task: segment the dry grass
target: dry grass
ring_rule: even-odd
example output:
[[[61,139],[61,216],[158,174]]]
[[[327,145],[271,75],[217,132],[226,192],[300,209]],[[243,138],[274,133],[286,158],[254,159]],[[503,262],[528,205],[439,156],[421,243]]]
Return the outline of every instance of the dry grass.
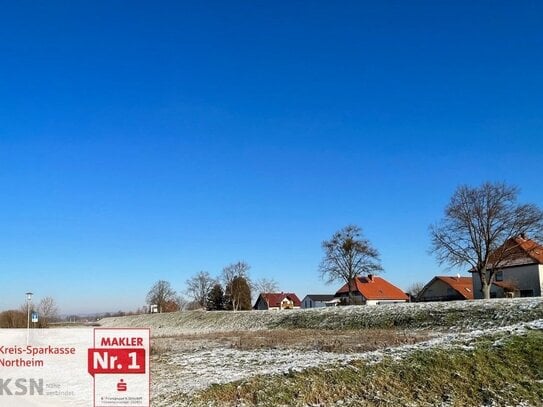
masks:
[[[242,350],[272,349],[320,350],[319,351],[342,353],[372,351],[379,349],[407,344],[413,344],[427,339],[428,335],[422,332],[415,333],[392,329],[374,329],[339,331],[305,329],[295,330],[286,330],[279,329],[272,330],[221,332],[201,334],[185,334],[162,338],[154,338],[151,351],[154,355],[167,351],[181,348],[185,349],[207,347],[212,348],[217,346],[226,347]]]
[[[524,336],[505,336],[499,341],[484,338],[473,350],[459,349],[451,350],[433,349],[416,352],[400,361],[386,359],[377,364],[369,365],[361,361],[354,361],[347,366],[332,368],[314,368],[286,375],[260,376],[237,382],[212,386],[196,395],[190,405],[223,406],[275,406],[279,405],[300,406],[328,406],[340,404],[346,406],[397,406],[401,405],[424,406],[444,405],[449,406],[464,406],[479,405],[508,406],[512,405],[543,406],[543,331],[533,331]]]

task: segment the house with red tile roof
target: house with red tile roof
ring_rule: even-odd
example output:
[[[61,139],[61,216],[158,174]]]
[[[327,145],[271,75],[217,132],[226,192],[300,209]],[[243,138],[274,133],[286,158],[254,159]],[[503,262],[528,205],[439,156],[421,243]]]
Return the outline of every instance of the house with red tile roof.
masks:
[[[279,293],[261,293],[257,299],[252,309],[259,310],[274,310],[295,309],[299,309],[301,306],[301,302],[295,293],[286,293],[283,292]]]
[[[462,277],[458,275],[457,277],[449,276],[436,276],[427,284],[424,287],[418,295],[416,301],[420,302],[435,301],[474,300],[472,277]]]
[[[506,257],[507,260],[498,265],[494,281],[491,287],[490,292],[492,298],[513,297],[527,297],[542,296],[543,292],[543,246],[535,241],[525,236],[521,235],[508,240],[493,253],[490,258],[491,263],[500,257]],[[473,290],[475,299],[482,299],[481,282],[478,274],[473,271],[469,271],[473,273]]]
[[[350,284],[345,284],[336,292],[335,297],[344,300],[348,302],[349,298],[349,291],[351,290],[355,304],[369,305],[373,305],[389,303],[408,302],[408,295],[400,289],[384,279],[370,274],[369,276],[358,277]]]

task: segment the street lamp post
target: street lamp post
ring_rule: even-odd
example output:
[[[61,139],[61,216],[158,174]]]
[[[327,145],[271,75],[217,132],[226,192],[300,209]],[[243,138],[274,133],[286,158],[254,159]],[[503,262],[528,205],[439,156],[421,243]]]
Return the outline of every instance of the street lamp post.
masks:
[[[28,343],[29,332],[30,326],[30,305],[33,293],[31,292],[27,292],[26,294],[25,292],[27,303],[27,345]]]

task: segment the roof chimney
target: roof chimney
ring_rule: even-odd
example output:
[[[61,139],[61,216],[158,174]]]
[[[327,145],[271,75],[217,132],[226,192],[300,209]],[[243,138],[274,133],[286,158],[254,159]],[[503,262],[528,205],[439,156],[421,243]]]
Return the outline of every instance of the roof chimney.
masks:
[[[368,274],[368,279],[371,283],[372,282],[374,281],[373,277],[375,277],[371,274]]]

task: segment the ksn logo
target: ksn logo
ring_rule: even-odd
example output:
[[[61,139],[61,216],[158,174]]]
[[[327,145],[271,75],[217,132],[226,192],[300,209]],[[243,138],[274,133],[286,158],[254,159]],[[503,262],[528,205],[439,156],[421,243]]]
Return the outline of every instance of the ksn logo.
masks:
[[[120,379],[120,380],[117,384],[117,391],[120,392],[124,392],[128,390],[127,383],[123,380],[125,379]]]

